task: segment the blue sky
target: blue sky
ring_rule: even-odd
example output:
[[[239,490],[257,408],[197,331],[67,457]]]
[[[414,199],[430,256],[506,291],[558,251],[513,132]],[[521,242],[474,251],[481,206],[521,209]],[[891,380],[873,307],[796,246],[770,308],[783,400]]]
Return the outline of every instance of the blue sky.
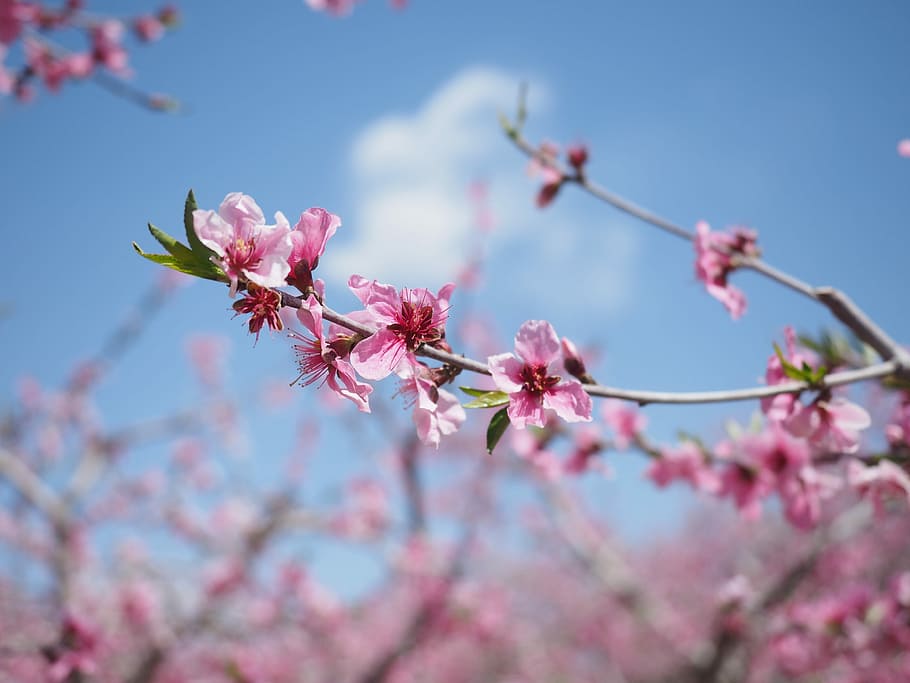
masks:
[[[280,209],[293,219],[309,206],[323,205],[344,220],[320,267],[337,309],[355,307],[341,285],[351,271],[404,286],[437,286],[451,277],[473,234],[467,187],[476,178],[488,181],[497,228],[491,239],[486,289],[458,305],[490,307],[505,339],[527,318],[545,318],[579,343],[603,345],[597,379],[617,386],[674,390],[725,388],[754,384],[785,324],[810,332],[832,324],[825,312],[748,272],[734,277],[751,301],[745,319],[734,323],[693,279],[691,247],[569,191],[543,213],[532,207],[535,184],[524,176],[525,162],[498,130],[497,110],[510,111],[521,80],[531,87],[530,138],[590,144],[590,173],[609,187],[685,226],[705,218],[715,227],[744,223],[757,229],[768,261],[815,284],[833,284],[845,290],[897,339],[910,340],[906,301],[910,162],[896,156],[897,141],[910,135],[910,46],[906,39],[910,8],[906,3],[740,2],[439,2],[415,0],[401,13],[379,0],[368,0],[344,21],[311,12],[302,2],[242,3],[183,2],[184,25],[159,44],[131,51],[137,85],[182,99],[186,112],[169,117],[143,111],[88,84],[70,85],[57,97],[42,92],[32,105],[0,102],[6,281],[0,332],[6,360],[0,367],[0,392],[9,401],[17,378],[28,373],[54,386],[73,362],[88,355],[157,274],[132,252],[131,240],[153,248],[146,221],[178,233],[184,195],[192,186],[202,207],[214,208],[230,190],[250,193],[269,215]],[[292,357],[284,338],[263,338],[256,348],[230,310],[221,287],[199,282],[183,291],[104,388],[98,400],[113,425],[160,412],[174,400],[184,406],[195,398],[182,351],[187,334],[212,331],[230,338],[232,379],[242,388],[264,375],[293,378]],[[666,528],[684,494],[656,495],[638,479],[638,463],[621,467],[617,481],[585,483],[616,525],[633,538]],[[724,416],[747,419],[754,405],[649,409],[655,436],[669,440],[678,428],[719,436]],[[98,12],[150,9],[150,3],[92,2]],[[294,408],[306,412],[314,399],[300,393]],[[286,446],[272,433],[264,451]],[[335,462],[325,476],[345,470]]]

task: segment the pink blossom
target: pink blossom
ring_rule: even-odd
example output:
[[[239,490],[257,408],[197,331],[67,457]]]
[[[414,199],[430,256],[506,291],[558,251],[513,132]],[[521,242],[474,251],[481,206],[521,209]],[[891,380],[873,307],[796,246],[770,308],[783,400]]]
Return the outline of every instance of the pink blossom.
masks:
[[[305,293],[313,286],[312,272],[318,266],[319,258],[324,253],[327,242],[341,225],[341,218],[321,208],[313,207],[302,213],[299,220],[290,234],[292,250],[288,260],[290,272],[286,281]]]
[[[687,440],[674,449],[668,448],[661,449],[660,456],[654,459],[646,470],[645,475],[661,488],[665,487],[675,480],[680,479],[687,481],[697,490],[715,494],[720,488],[720,482],[717,476],[708,463],[705,455],[696,443]]]
[[[904,391],[899,402],[895,408],[889,423],[885,426],[885,432],[889,442],[893,448],[899,448],[903,446],[910,446],[910,392]]]
[[[307,5],[312,9],[319,11],[325,11],[336,16],[346,16],[352,12],[356,0],[306,0]]]
[[[616,400],[611,400],[604,403],[602,410],[602,417],[614,432],[614,443],[618,449],[625,450],[635,441],[637,437],[647,427],[647,417],[635,407]]]
[[[797,394],[778,394],[777,396],[761,398],[762,410],[768,419],[775,422],[782,422],[795,413],[800,408]],[[791,326],[787,326],[784,330],[786,352],[784,355],[787,362],[800,369],[804,364],[814,368],[816,361],[813,355],[797,349],[796,333]],[[775,353],[768,358],[765,379],[767,384],[771,386],[791,381],[784,371],[780,357]]]
[[[762,468],[739,462],[731,462],[721,471],[720,478],[721,484],[719,494],[731,496],[740,512],[746,519],[753,520],[758,518],[761,513],[761,500],[769,495],[773,489],[773,480]]]
[[[840,397],[827,400],[817,399],[813,404],[801,408],[785,422],[785,426],[791,434],[808,439],[813,446],[829,452],[855,453],[859,448],[860,431],[870,427],[871,419],[867,411],[857,404],[852,403]]]
[[[11,72],[7,69],[3,63],[7,50],[6,46],[0,43],[0,94],[10,94],[13,90],[15,82],[15,78]]]
[[[910,139],[903,139],[899,141],[897,147],[897,151],[900,156],[906,158],[910,158]]]
[[[593,384],[594,380],[588,372],[584,361],[574,342],[565,337],[561,338],[561,346],[563,358],[563,365],[566,371],[581,382],[586,383]]]
[[[69,62],[55,55],[43,42],[29,38],[24,38],[23,43],[26,61],[29,67],[51,92],[57,92],[65,81],[71,74]]]
[[[210,598],[222,598],[240,588],[249,578],[246,569],[239,560],[230,558],[221,558],[208,564],[204,571],[204,584],[206,595]]]
[[[262,287],[278,287],[284,284],[290,269],[288,261],[292,248],[289,223],[281,212],[275,213],[276,225],[264,225],[264,216],[260,208],[250,196],[235,192],[226,196],[217,213],[211,210],[197,210],[193,212],[194,228],[197,235],[204,245],[213,250],[217,256],[216,262],[224,271],[231,283],[231,296],[235,295],[241,280],[248,280]]]
[[[196,371],[201,382],[206,385],[213,386],[217,385],[221,382],[224,362],[227,355],[228,345],[224,338],[212,335],[196,335],[187,340],[186,347],[187,354]]]
[[[549,177],[549,173],[554,170],[553,168],[560,153],[560,149],[559,145],[551,141],[543,141],[540,145],[537,152],[530,160],[527,167],[527,175],[532,178],[541,177],[545,180]]]
[[[389,285],[367,280],[359,275],[353,275],[349,280],[349,287],[362,302],[372,323],[380,328],[375,333],[358,343],[351,353],[351,363],[360,375],[368,379],[379,380],[396,371],[402,362],[423,344],[449,350],[445,339],[445,325],[447,321],[450,297],[455,285],[451,283],[444,285],[436,295],[425,289],[403,289],[399,292]]]
[[[570,165],[580,174],[583,173],[584,168],[589,158],[589,151],[586,145],[582,143],[578,143],[571,146],[567,149],[566,155]]]
[[[800,529],[807,530],[814,528],[818,523],[821,517],[821,502],[830,497],[841,487],[841,481],[837,476],[825,473],[814,467],[808,465],[801,468],[795,475],[782,480],[778,486],[780,498],[783,503],[785,516],[791,524]]]
[[[40,8],[35,3],[22,2],[18,0],[0,0],[0,44],[8,45],[14,42],[19,36],[25,24],[37,20]]]
[[[734,319],[741,317],[746,308],[746,299],[742,292],[728,283],[728,276],[736,267],[735,258],[740,256],[749,257],[757,256],[759,252],[756,245],[757,234],[752,230],[737,227],[728,233],[711,232],[710,227],[706,222],[701,221],[696,224],[696,233],[694,240],[696,255],[695,269],[697,279],[704,283],[709,294],[723,303]]]
[[[432,370],[423,364],[412,359],[399,365],[398,374],[402,378],[398,390],[414,408],[413,417],[418,436],[422,443],[438,448],[443,435],[449,435],[457,431],[466,418],[465,411],[456,396],[438,386]]]
[[[314,337],[310,338],[291,332],[292,336],[302,343],[293,345],[297,355],[300,375],[295,382],[300,382],[305,386],[318,382],[322,384],[327,383],[336,394],[353,401],[360,411],[370,413],[369,396],[373,387],[358,380],[353,368],[347,359],[350,353],[352,338],[348,330],[330,330],[330,339],[326,340],[323,331],[322,307],[314,295],[310,294],[298,312],[298,319]]]
[[[281,306],[281,295],[278,291],[260,287],[251,283],[245,296],[233,304],[232,308],[236,311],[236,315],[251,314],[248,323],[249,333],[255,334],[257,343],[262,328],[265,324],[274,331],[281,331],[284,326],[279,314]]]
[[[508,414],[511,422],[517,429],[523,429],[528,425],[542,427],[546,421],[545,410],[553,410],[562,419],[568,422],[591,421],[592,401],[577,380],[563,378],[555,373],[561,356],[561,345],[554,329],[547,321],[531,320],[521,326],[515,338],[515,353],[506,353],[490,356],[488,363],[493,379],[499,389],[509,394]]]
[[[536,198],[537,208],[543,208],[550,204],[558,193],[564,181],[563,174],[556,168],[556,161],[560,151],[559,146],[549,141],[543,141],[540,146],[537,153],[528,164],[527,172],[530,177],[539,177],[543,182]]]
[[[796,475],[802,468],[810,463],[811,455],[807,444],[802,440],[793,438],[777,425],[772,423],[770,427],[759,434],[751,434],[744,437],[737,444],[750,465],[758,467],[767,472],[773,482]]]
[[[96,627],[85,620],[69,613],[64,619],[61,639],[66,645],[66,649],[52,660],[48,672],[51,681],[58,683],[68,679],[73,672],[90,676],[94,674],[98,667],[97,660],[100,641],[100,634]]]
[[[388,525],[390,518],[390,506],[387,492],[380,483],[372,479],[360,478],[349,483],[347,494],[347,500],[348,509],[342,514],[334,519],[332,524],[335,530],[349,538],[364,540],[375,537]]]
[[[910,475],[903,469],[896,464],[888,460],[882,460],[874,466],[869,466],[856,459],[851,459],[847,467],[847,479],[849,484],[856,489],[861,495],[870,497],[879,516],[884,513],[884,499],[895,495],[904,498],[910,504]]]
[[[574,474],[581,474],[591,469],[596,456],[604,447],[599,430],[595,426],[585,425],[574,432],[573,451],[563,465],[563,472]]]
[[[142,15],[135,18],[133,22],[133,28],[139,39],[145,42],[153,42],[159,40],[165,32],[165,27],[158,17],[151,15]]]
[[[129,627],[141,630],[151,625],[156,617],[159,607],[157,594],[154,589],[147,581],[134,581],[120,588],[119,597],[119,606],[123,617]]]
[[[93,26],[91,31],[92,49],[92,55],[95,62],[116,73],[127,76],[129,71],[127,66],[128,56],[122,44],[125,29],[123,23],[114,19],[106,19]]]

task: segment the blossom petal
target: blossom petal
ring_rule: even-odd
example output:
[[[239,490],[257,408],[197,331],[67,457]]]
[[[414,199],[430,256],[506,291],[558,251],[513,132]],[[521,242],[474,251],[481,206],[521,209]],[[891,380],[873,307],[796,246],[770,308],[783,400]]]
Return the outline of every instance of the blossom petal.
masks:
[[[228,223],[238,227],[242,225],[249,227],[265,224],[265,218],[261,209],[252,197],[238,192],[228,194],[220,205],[218,214]]]
[[[373,391],[373,387],[366,383],[358,381],[355,375],[353,367],[345,359],[335,359],[333,365],[336,372],[330,372],[326,382],[333,391],[355,403],[360,411],[367,413],[371,412],[368,399],[369,394]],[[343,387],[338,384],[338,378],[343,382]]]
[[[540,395],[525,391],[520,391],[510,395],[510,401],[507,412],[512,425],[518,429],[523,429],[528,425],[543,427],[545,423],[545,415]]]
[[[499,389],[511,394],[520,391],[523,386],[523,381],[520,376],[521,371],[525,364],[511,353],[504,353],[488,357],[488,364],[493,380]]]
[[[297,316],[302,325],[315,336],[320,342],[323,338],[322,323],[322,307],[312,294],[303,302],[303,306],[297,311]]]
[[[559,356],[561,348],[559,339],[553,327],[547,321],[539,320],[531,320],[525,322],[520,328],[515,338],[515,352],[527,363],[533,365],[540,365],[547,366],[552,361]]]
[[[332,237],[341,223],[341,219],[336,215],[332,214],[320,207],[311,207],[301,214],[300,218],[291,233],[291,238],[294,245],[290,260],[292,266],[301,260],[306,262],[310,269],[315,268],[318,259],[324,252],[327,241]]]
[[[225,246],[233,240],[233,227],[227,223],[214,210],[193,210],[194,230],[202,243],[220,256],[225,256]]]
[[[379,381],[395,371],[404,358],[406,351],[405,343],[397,335],[390,331],[382,329],[356,344],[350,355],[352,365],[363,378]]]
[[[579,382],[573,381],[565,381],[546,391],[543,395],[543,406],[555,411],[560,418],[567,422],[591,421],[592,401]]]

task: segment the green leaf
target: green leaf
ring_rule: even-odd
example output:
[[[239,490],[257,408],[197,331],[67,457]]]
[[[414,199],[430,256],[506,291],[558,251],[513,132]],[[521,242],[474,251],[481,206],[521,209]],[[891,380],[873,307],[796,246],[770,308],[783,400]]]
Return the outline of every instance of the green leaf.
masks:
[[[489,390],[484,390],[467,387],[463,387],[458,388],[463,392],[471,396],[478,397],[485,395]]]
[[[200,240],[195,231],[193,217],[193,211],[198,209],[193,190],[190,189],[185,201],[184,214],[184,223],[186,236],[189,246],[194,253],[200,254],[204,254],[207,260],[214,252],[203,244]]]
[[[180,261],[192,261],[197,260],[196,255],[187,247],[168,234],[151,223],[148,223],[148,228],[153,237],[172,255]]]
[[[518,133],[506,115],[501,112],[498,113],[499,124],[508,137],[512,138],[516,138]]]
[[[509,403],[509,395],[501,391],[485,391],[475,394],[476,398],[468,403],[463,404],[465,408],[491,408]]]
[[[153,262],[183,273],[197,277],[218,281],[226,281],[224,274],[217,266],[210,262],[201,262],[194,260],[189,261],[183,260],[171,254],[154,254],[143,251],[137,243],[133,242],[133,247],[139,255]]]
[[[503,408],[493,415],[487,429],[486,440],[487,451],[491,454],[508,427],[510,422],[506,408]]]

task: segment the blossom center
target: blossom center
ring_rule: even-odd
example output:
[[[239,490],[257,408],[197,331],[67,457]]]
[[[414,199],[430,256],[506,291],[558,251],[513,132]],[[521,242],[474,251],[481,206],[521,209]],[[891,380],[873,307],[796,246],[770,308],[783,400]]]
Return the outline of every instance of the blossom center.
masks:
[[[561,377],[547,374],[547,366],[543,365],[526,365],[520,371],[519,376],[523,384],[523,390],[536,394],[543,394],[559,383]]]
[[[438,321],[434,319],[434,311],[432,305],[416,305],[404,300],[396,317],[396,322],[387,327],[404,340],[407,347],[410,351],[415,351],[421,344],[439,341],[443,337]]]
[[[256,241],[254,237],[248,239],[240,238],[235,239],[233,243],[228,244],[225,250],[226,251],[227,259],[236,269],[243,270],[254,270],[260,265],[262,260],[256,249]]]
[[[325,383],[329,376],[336,353],[330,349],[323,350],[321,341],[295,334],[294,336],[303,343],[293,345],[297,358],[298,369],[300,374],[291,384],[299,383],[303,386],[309,386],[319,381],[319,386]]]

